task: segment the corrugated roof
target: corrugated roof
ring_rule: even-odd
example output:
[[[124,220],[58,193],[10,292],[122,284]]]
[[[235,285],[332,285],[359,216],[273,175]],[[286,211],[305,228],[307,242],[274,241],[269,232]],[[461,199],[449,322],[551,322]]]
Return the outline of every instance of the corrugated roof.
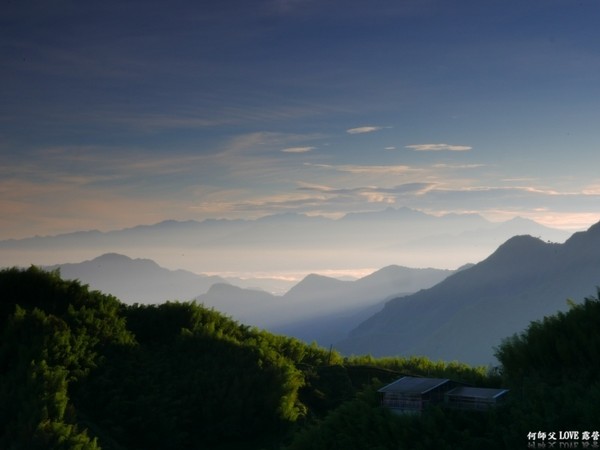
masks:
[[[396,392],[406,394],[424,394],[437,387],[450,381],[449,379],[433,378],[404,377],[379,389],[378,392]]]
[[[480,388],[474,387],[468,387],[462,386],[453,389],[447,392],[446,395],[451,396],[471,397],[471,398],[492,400],[502,395],[509,391],[506,389]]]

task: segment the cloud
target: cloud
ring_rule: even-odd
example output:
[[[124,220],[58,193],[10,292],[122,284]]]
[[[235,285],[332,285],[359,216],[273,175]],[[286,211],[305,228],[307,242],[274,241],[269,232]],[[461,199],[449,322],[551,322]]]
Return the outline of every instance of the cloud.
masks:
[[[394,146],[389,146],[384,148],[386,150],[396,150],[396,147]]]
[[[397,174],[413,172],[417,170],[407,165],[338,165],[316,164],[304,164],[307,165],[319,168],[335,170],[341,172],[356,174]]]
[[[483,164],[454,164],[438,163],[440,164],[435,164],[431,167],[438,169],[474,169],[484,167],[486,166]]]
[[[270,195],[262,195],[248,194],[245,199],[241,199],[239,193],[232,191],[229,195],[219,191],[212,192],[209,197],[204,196],[202,202],[196,203],[193,209],[203,214],[235,216],[242,218],[255,217],[283,212],[293,212],[314,215],[320,215],[337,218],[349,212],[364,209],[366,204],[372,204],[373,210],[378,210],[377,204],[396,204],[400,200],[404,201],[414,197],[419,197],[436,186],[430,183],[407,183],[390,187],[364,185],[356,187],[335,187],[327,185],[300,182],[295,192],[281,193]],[[213,209],[218,202],[219,210]]]
[[[363,127],[350,128],[345,131],[349,134],[361,134],[373,132],[381,130],[384,127],[378,126],[361,126]]]
[[[305,184],[297,189],[297,190],[318,192],[325,194],[345,195],[356,194],[410,194],[408,193],[422,194],[435,187],[435,184],[429,183],[416,182],[414,183],[406,183],[389,188],[374,186],[364,186],[352,188],[334,188],[329,186]]]
[[[345,165],[341,166],[337,166],[337,170],[357,174],[361,173],[376,174],[395,174],[406,173],[414,170],[410,167],[405,165],[385,166],[374,166]]]
[[[412,149],[416,151],[467,151],[472,149],[472,146],[456,145],[452,145],[444,143],[437,144],[419,144],[407,145],[406,148]]]
[[[282,149],[281,152],[288,153],[306,153],[316,149],[316,147],[308,146],[306,147],[291,147]]]
[[[297,153],[306,152],[317,148],[313,146],[305,146],[297,145],[313,140],[322,138],[321,134],[299,134],[263,131],[258,131],[237,135],[231,138],[223,145],[219,155],[224,156],[234,156],[237,158],[243,154],[254,153],[259,153],[271,154],[272,151],[279,149],[284,152],[293,153]]]
[[[600,195],[600,184],[593,184],[583,188],[581,192],[583,195],[587,195],[596,196]]]

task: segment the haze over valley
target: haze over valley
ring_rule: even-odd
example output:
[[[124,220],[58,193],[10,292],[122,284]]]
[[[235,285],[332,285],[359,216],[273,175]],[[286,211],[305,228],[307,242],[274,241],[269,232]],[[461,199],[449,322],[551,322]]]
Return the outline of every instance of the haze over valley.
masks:
[[[266,216],[255,220],[240,220],[168,221],[107,232],[85,231],[61,235],[0,241],[0,264],[26,266],[30,264],[46,265],[74,263],[92,259],[105,253],[121,253],[133,258],[148,258],[169,269],[183,269],[199,274],[220,276],[226,278],[251,279],[244,286],[256,287],[281,295],[308,274],[315,273],[336,278],[357,279],[389,265],[399,265],[414,268],[456,269],[465,264],[478,262],[486,257],[504,241],[517,234],[528,234],[554,242],[562,242],[570,235],[569,231],[550,228],[526,219],[516,218],[501,222],[492,222],[476,214],[449,214],[436,216],[411,209],[391,207],[377,212],[348,214],[338,219],[300,214],[286,214]]]
[[[127,303],[155,304],[173,300],[192,300],[228,315],[241,323],[335,348],[345,354],[371,354],[376,356],[423,355],[433,359],[458,360],[472,364],[495,365],[493,350],[503,339],[524,328],[529,322],[567,308],[567,297],[577,301],[594,294],[600,265],[600,242],[599,225],[573,235],[520,218],[494,224],[476,215],[451,215],[436,217],[412,210],[389,208],[378,213],[349,215],[337,220],[288,214],[249,221],[172,221],[103,233],[94,231],[0,242],[0,254],[40,252],[40,259],[105,249],[118,249],[160,257],[170,253],[174,261],[195,261],[196,266],[211,268],[204,273],[163,267],[150,258],[134,258],[117,252],[106,253],[86,261],[45,265],[48,270],[58,269],[65,279],[76,279]],[[487,256],[453,269],[389,264],[371,272],[360,265],[383,263],[396,254],[398,260],[422,261],[427,257],[450,263],[485,251]],[[239,273],[255,277],[234,277],[228,271],[216,276],[218,265],[238,267]],[[236,248],[236,261],[226,258]],[[318,269],[307,271],[312,263]]]

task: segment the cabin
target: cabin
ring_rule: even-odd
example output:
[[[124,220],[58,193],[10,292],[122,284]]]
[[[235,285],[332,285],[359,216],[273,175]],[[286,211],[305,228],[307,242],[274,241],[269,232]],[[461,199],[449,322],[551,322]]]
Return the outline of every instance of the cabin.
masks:
[[[405,376],[377,390],[381,395],[381,405],[398,414],[420,414],[427,406],[438,405],[447,408],[466,410],[483,411],[502,403],[506,399],[507,389],[478,388],[465,385],[449,379]]]
[[[445,393],[444,406],[449,408],[467,410],[486,410],[499,404],[505,401],[508,391],[507,389],[477,388],[478,387],[459,386]]]
[[[438,404],[444,401],[444,394],[459,384],[448,379],[436,378],[424,378],[405,376],[379,389],[378,392],[382,395],[381,400],[382,406],[389,408],[392,412],[403,414],[419,414],[423,409],[432,404]]]

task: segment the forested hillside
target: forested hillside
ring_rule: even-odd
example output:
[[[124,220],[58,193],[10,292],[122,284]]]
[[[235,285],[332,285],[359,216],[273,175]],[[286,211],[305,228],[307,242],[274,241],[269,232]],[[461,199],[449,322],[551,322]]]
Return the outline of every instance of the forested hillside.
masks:
[[[600,278],[600,223],[582,232],[575,233],[563,244],[545,242],[531,236],[516,236],[508,240],[486,259],[465,270],[459,271],[432,287],[408,296],[399,297],[387,302],[384,308],[351,331],[348,338],[338,343],[337,347],[345,354],[371,353],[377,356],[404,354],[420,354],[435,359],[456,359],[471,364],[497,364],[492,349],[504,338],[525,329],[529,323],[568,308],[566,300],[570,298],[577,301],[594,294]]]
[[[286,450],[320,449],[324,450],[399,449],[421,450],[430,449],[473,449],[564,448],[597,448],[600,443],[600,361],[599,357],[600,343],[600,301],[596,298],[588,298],[581,304],[571,304],[571,309],[532,323],[524,332],[506,339],[499,346],[496,353],[501,365],[498,374],[503,385],[510,389],[510,399],[507,404],[484,413],[480,412],[456,411],[434,407],[427,410],[420,416],[396,416],[379,407],[375,389],[366,389],[350,401],[333,410],[324,420],[300,431]],[[575,440],[561,440],[559,432],[572,429],[580,434]],[[493,383],[495,377],[489,376],[486,383]]]
[[[217,312],[189,302],[126,306],[114,297],[90,290],[76,281],[63,281],[58,273],[32,268],[0,271],[0,447],[10,449],[266,449],[335,449],[524,448],[528,431],[592,430],[600,416],[599,338],[600,302],[590,299],[566,312],[531,325],[522,335],[507,339],[497,350],[502,367],[493,373],[459,363],[433,362],[420,357],[375,359],[368,356],[343,359],[339,354],[289,338],[241,325]],[[434,407],[415,417],[398,417],[381,408],[375,389],[403,375],[444,377],[478,386],[511,388],[510,403],[489,413],[450,411]]]

